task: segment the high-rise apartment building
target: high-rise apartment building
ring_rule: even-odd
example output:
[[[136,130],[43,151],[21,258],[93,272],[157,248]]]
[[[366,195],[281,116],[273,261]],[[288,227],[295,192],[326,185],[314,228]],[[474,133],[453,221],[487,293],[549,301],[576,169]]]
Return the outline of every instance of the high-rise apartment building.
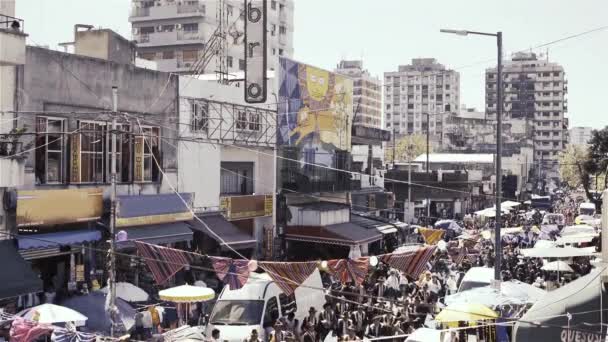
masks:
[[[342,60],[337,66],[335,72],[345,75],[353,79],[353,104],[354,118],[352,123],[369,127],[382,128],[382,89],[381,80],[377,77],[372,76],[367,70],[363,69],[363,62],[360,60]]]
[[[558,177],[558,161],[559,153],[564,149],[568,142],[568,120],[565,116],[567,109],[567,83],[563,67],[559,64],[540,59],[533,53],[515,53],[510,61],[506,61],[503,66],[504,109],[503,114],[503,121],[525,120],[532,123],[532,128],[529,133],[534,143],[534,163],[542,178],[553,178]],[[486,111],[488,119],[495,120],[497,107],[497,81],[496,68],[486,69]]]
[[[460,77],[458,72],[448,69],[433,58],[412,59],[411,65],[399,65],[398,71],[384,72],[384,125],[387,130],[394,131],[396,136],[408,134],[427,134],[427,113],[429,124],[428,130],[435,141],[441,140],[446,114],[458,110],[460,99]]]
[[[180,73],[214,73],[221,70],[231,72],[237,72],[245,69],[244,50],[244,2],[235,0],[216,0],[212,1],[198,0],[132,0],[132,8],[129,20],[132,26],[133,39],[137,41],[138,57],[155,61],[159,70]],[[293,15],[294,5],[293,0],[269,0],[267,7],[268,19],[267,24],[268,36],[268,69],[277,69],[279,56],[291,57],[293,53]],[[202,71],[198,62],[206,49],[212,49],[207,66]],[[223,22],[224,34],[217,34],[216,28]],[[217,37],[214,44],[209,44],[214,36],[225,36],[219,43]]]
[[[592,136],[593,128],[591,127],[574,127],[569,130],[569,144],[576,145],[581,145],[585,146],[589,144],[589,140],[590,140]]]

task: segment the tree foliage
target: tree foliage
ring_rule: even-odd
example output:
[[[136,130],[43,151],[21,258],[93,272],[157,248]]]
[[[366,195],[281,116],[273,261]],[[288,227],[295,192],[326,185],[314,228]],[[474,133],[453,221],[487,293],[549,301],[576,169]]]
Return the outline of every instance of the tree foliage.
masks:
[[[586,146],[576,145],[570,145],[560,154],[559,159],[560,167],[559,165],[560,176],[561,180],[571,188],[575,189],[582,185],[578,164],[587,160],[590,152]]]
[[[412,135],[406,135],[395,142],[395,162],[410,162],[420,155],[426,153],[426,135],[414,134]],[[393,144],[391,140],[387,145],[385,149],[385,161],[388,163],[393,163]],[[432,145],[429,152],[430,154],[432,151]]]
[[[600,130],[594,130],[591,138],[589,142],[589,146],[588,155],[586,159],[577,162],[577,166],[581,180],[581,184],[583,187],[589,200],[596,204],[596,208],[601,208],[601,201],[600,197],[601,193],[597,192],[590,192],[594,187],[594,183],[598,182],[597,190],[606,189],[608,178],[605,173],[608,171],[608,126]]]

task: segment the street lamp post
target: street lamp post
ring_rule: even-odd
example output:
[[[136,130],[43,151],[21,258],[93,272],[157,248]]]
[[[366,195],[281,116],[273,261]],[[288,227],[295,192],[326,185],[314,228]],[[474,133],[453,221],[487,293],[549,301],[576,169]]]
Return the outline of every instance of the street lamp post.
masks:
[[[462,30],[441,29],[439,32],[455,34],[463,36],[472,35],[478,35],[495,37],[497,44],[497,112],[496,145],[496,169],[495,173],[496,177],[495,186],[496,191],[495,202],[495,280],[498,285],[501,278],[501,263],[502,259],[501,236],[501,203],[502,191],[501,187],[502,175],[501,165],[502,153],[502,116],[503,108],[502,65],[502,32],[490,33]]]

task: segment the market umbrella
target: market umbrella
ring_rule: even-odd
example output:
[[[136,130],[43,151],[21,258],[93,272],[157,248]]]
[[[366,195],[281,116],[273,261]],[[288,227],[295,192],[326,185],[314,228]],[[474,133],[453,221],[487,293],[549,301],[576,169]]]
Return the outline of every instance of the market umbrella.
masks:
[[[435,227],[448,230],[452,230],[456,232],[461,233],[463,229],[460,225],[453,220],[445,219],[447,220],[440,220],[435,223]]]
[[[124,282],[116,282],[116,296],[128,302],[143,302],[148,301],[149,295],[142,289],[130,283]],[[104,293],[108,293],[109,287],[106,286],[99,291]]]
[[[553,261],[555,262],[550,262],[543,266],[541,269],[545,271],[569,272],[574,272],[573,270],[566,262],[562,261]]]
[[[442,330],[439,330],[422,327],[417,329],[407,337],[406,342],[442,342]]]
[[[176,303],[191,303],[207,301],[212,299],[215,297],[215,293],[211,288],[204,287],[192,286],[187,284],[159,291],[159,296],[161,300],[169,301]]]
[[[77,322],[82,325],[88,318],[79,312],[66,307],[47,303],[24,310],[17,314],[19,316],[32,321],[37,321],[44,324],[62,323],[71,322]]]
[[[87,331],[103,333],[110,333],[111,321],[109,315],[105,308],[106,300],[106,295],[100,291],[95,291],[83,296],[73,296],[61,302],[61,305],[77,311],[88,317],[85,326]],[[127,302],[119,298],[116,298],[116,306],[118,310],[118,322],[122,324],[126,330],[130,330],[134,324],[134,319],[136,312]]]
[[[497,313],[486,306],[482,304],[472,303],[455,303],[457,304],[450,305],[443,309],[435,318],[436,321],[444,323],[462,321],[475,321],[493,319],[498,317]]]
[[[460,303],[471,303],[482,304],[491,307],[506,305],[521,305],[529,303],[534,303],[545,295],[545,291],[529,284],[514,280],[502,282],[499,290],[491,286],[478,287],[451,295],[445,297],[445,302],[448,306]]]

